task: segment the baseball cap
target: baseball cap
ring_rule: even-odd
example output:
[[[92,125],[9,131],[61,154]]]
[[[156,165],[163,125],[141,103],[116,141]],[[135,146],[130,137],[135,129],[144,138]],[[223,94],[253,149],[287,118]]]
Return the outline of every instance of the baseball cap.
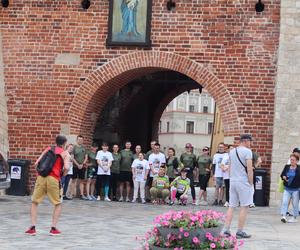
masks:
[[[192,148],[193,147],[191,143],[186,143],[185,148]]]
[[[252,136],[249,134],[243,134],[240,136],[240,140],[248,140],[252,141]]]
[[[300,153],[300,149],[298,148],[294,148],[293,151],[293,153]]]

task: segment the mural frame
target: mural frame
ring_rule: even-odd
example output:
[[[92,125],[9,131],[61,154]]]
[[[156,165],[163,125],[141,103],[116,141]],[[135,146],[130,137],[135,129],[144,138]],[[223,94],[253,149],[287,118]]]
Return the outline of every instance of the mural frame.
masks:
[[[144,41],[122,41],[114,40],[113,37],[113,24],[114,10],[114,6],[117,0],[109,0],[109,7],[108,28],[108,33],[106,43],[106,47],[124,46],[148,47],[151,47],[151,26],[152,6],[152,0],[145,0],[147,3],[146,17],[145,37]]]

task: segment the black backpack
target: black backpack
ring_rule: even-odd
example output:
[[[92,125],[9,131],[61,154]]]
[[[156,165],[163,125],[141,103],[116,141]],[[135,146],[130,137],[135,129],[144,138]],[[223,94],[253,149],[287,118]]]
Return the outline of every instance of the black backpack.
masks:
[[[49,151],[45,153],[39,162],[36,169],[40,176],[45,177],[49,175],[56,161],[57,157],[57,156],[55,153],[55,148],[53,145]]]

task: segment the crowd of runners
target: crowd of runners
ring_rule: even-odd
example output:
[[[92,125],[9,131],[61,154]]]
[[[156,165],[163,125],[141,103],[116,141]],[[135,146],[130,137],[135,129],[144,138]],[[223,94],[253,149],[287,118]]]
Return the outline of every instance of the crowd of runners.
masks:
[[[136,145],[133,152],[131,142],[126,141],[124,149],[120,150],[120,146],[116,144],[112,145],[111,152],[107,143],[102,143],[100,151],[95,143],[87,150],[83,144],[83,137],[79,134],[75,145],[69,144],[67,149],[71,156],[69,172],[63,179],[63,200],[69,200],[77,197],[77,188],[79,185],[79,198],[83,200],[95,201],[97,200],[127,202],[151,202],[155,204],[168,204],[172,205],[178,200],[179,204],[186,205],[190,188],[192,199],[192,205],[208,205],[207,194],[206,190],[211,176],[216,187],[214,203],[212,205],[229,207],[229,152],[233,147],[220,142],[217,153],[211,158],[209,147],[204,147],[201,152],[193,152],[193,147],[189,142],[185,146],[185,152],[177,157],[174,148],[168,148],[166,156],[161,150],[159,142],[151,141],[150,148],[152,149],[147,152],[143,152],[140,145]],[[253,154],[253,167],[260,165],[261,161],[257,154]],[[196,196],[195,187],[197,184],[200,188],[200,192]]]

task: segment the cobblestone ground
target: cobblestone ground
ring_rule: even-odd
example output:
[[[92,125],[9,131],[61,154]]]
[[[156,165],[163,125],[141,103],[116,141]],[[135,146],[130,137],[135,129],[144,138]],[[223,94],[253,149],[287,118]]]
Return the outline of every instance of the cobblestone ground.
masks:
[[[113,202],[98,202],[83,201],[76,199],[64,202],[62,216],[58,228],[62,231],[62,235],[55,237],[48,236],[49,228],[51,221],[52,208],[47,198],[39,208],[39,218],[37,226],[38,233],[36,237],[31,237],[24,234],[25,229],[30,225],[28,211],[29,213],[30,197],[23,197],[5,196],[0,198],[0,249],[6,250],[11,249],[74,249],[126,250],[139,249],[139,244],[135,239],[136,236],[142,236],[151,226],[152,221],[155,216],[166,211],[170,210],[170,206],[160,206]],[[300,239],[299,235],[300,227],[300,223],[290,224],[281,224],[278,212],[278,208],[270,208],[266,207],[262,208],[257,207],[250,210],[247,228],[247,232],[253,235],[251,239],[245,241],[244,246],[240,249],[251,250],[300,249]],[[188,210],[207,209],[213,207],[203,207],[190,205],[184,208]],[[216,210],[225,212],[227,210],[222,207],[214,207]],[[184,207],[179,206],[173,206],[172,209],[177,210],[181,209]],[[233,230],[236,229],[236,215],[233,225]]]

